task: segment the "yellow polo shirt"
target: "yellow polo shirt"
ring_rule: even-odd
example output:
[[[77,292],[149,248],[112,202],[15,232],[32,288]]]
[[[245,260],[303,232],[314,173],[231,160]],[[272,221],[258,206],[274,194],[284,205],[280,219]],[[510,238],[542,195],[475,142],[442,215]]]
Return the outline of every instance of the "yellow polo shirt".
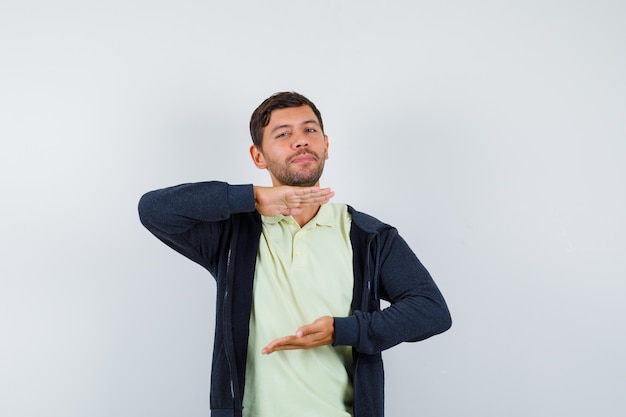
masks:
[[[351,375],[352,369],[351,347],[334,347],[329,345],[307,350],[293,350],[276,352],[263,356],[260,351],[272,340],[294,334],[298,328],[326,315],[344,317],[349,315],[353,289],[352,247],[349,239],[351,218],[345,205],[328,203],[321,206],[316,216],[301,228],[291,216],[262,217],[263,225],[255,272],[244,398],[243,417],[346,417],[351,415],[352,395]]]

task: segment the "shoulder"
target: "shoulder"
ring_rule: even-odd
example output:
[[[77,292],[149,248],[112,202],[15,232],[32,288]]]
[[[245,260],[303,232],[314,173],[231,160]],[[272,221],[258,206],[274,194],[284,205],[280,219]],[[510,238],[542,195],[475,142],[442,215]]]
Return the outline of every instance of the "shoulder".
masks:
[[[396,229],[392,226],[383,222],[375,217],[365,213],[357,210],[351,206],[347,205],[347,211],[351,216],[353,225],[357,227],[367,233],[379,233],[385,231],[391,231]]]

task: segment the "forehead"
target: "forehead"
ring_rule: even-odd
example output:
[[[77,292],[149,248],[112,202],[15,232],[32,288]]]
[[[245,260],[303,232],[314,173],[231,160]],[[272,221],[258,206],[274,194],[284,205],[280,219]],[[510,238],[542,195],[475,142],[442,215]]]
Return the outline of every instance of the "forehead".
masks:
[[[313,121],[319,124],[319,121],[310,106],[306,105],[304,105],[297,107],[292,107],[273,110],[270,115],[270,119],[267,127],[271,129],[272,127],[284,125],[296,125],[308,122]]]

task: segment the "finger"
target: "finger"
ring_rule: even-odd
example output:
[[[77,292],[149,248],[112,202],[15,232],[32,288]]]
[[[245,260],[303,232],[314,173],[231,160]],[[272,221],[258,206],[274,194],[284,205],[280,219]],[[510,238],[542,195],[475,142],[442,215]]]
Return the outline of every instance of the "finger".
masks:
[[[304,196],[312,194],[320,194],[327,190],[330,190],[330,188],[323,188],[316,186],[312,187],[293,187],[294,194],[298,195],[299,196]]]
[[[335,195],[334,191],[326,194],[310,194],[299,196],[295,196],[291,199],[286,201],[289,204],[300,205],[304,205],[323,204],[329,201]]]
[[[262,349],[262,354],[268,354],[280,350],[292,349],[296,349],[296,343],[294,343],[295,336],[288,336],[278,339],[274,340],[267,345],[267,346]]]
[[[314,198],[326,196],[334,193],[330,188],[308,187],[310,188],[304,187],[298,187],[298,189],[293,190],[295,196],[302,198]]]
[[[289,350],[299,350],[308,349],[319,346],[321,344],[310,342],[312,343],[292,342],[284,342],[279,344],[273,345],[273,344],[266,346],[268,347],[263,348],[261,353],[267,355],[275,352]]]

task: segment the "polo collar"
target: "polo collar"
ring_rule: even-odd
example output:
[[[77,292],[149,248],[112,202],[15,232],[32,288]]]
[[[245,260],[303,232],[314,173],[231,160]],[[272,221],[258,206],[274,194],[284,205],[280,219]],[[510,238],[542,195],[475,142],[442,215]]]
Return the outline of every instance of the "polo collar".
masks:
[[[326,226],[331,227],[335,225],[334,212],[333,208],[329,204],[325,204],[321,206],[316,215],[308,224],[314,224],[317,226]],[[267,216],[261,215],[263,223],[270,224],[274,224],[278,223],[283,220],[288,221],[288,220],[295,221],[292,216],[276,215],[278,216]]]

